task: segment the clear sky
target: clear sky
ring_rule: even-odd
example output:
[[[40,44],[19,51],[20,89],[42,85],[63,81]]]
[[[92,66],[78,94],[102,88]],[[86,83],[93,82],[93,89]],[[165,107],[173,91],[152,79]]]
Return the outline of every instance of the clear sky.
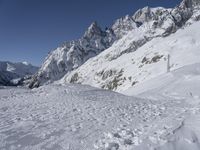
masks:
[[[181,0],[0,0],[0,60],[5,60],[17,62],[20,61],[27,61],[35,65],[39,66],[47,55],[49,51],[53,50],[65,41],[79,38],[93,21],[97,21],[102,28],[109,27],[114,21],[114,20],[126,15],[127,14],[133,14],[136,10],[145,6],[149,6],[154,7],[158,6],[169,7],[173,7],[179,4]]]

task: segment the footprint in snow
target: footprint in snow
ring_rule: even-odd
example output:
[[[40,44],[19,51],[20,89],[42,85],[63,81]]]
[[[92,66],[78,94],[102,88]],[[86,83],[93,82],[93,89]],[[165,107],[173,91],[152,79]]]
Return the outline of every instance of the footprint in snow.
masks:
[[[113,150],[123,149],[124,147],[129,148],[133,148],[135,146],[140,144],[141,142],[139,138],[140,134],[141,134],[140,131],[142,130],[138,129],[132,130],[123,128],[122,129],[118,129],[116,132],[112,133],[105,133],[104,137],[101,138],[95,145],[96,149],[100,149]]]

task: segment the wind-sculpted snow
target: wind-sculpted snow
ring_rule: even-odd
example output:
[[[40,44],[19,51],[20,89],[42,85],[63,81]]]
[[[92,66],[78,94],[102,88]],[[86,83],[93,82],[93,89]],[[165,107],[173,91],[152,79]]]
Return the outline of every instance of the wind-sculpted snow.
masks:
[[[148,150],[152,149],[161,150],[181,150],[186,149],[195,150],[199,149],[199,131],[200,120],[199,122],[200,109],[199,104],[200,100],[196,99],[195,103],[188,103],[187,99],[169,97],[163,100],[158,98],[153,100],[130,97],[108,91],[93,88],[88,86],[74,85],[47,85],[33,90],[20,88],[0,88],[0,150],[78,150],[130,150],[134,149],[139,150]]]
[[[81,38],[78,40],[67,42],[62,46],[51,52],[48,56],[37,74],[33,77],[31,83],[28,85],[31,87],[37,87],[41,85],[56,81],[60,79],[64,76],[68,76],[69,79],[72,75],[70,73],[75,70],[75,71],[81,67],[83,69],[84,64],[88,63],[87,59],[98,59],[99,54],[103,52],[106,53],[105,64],[103,59],[101,62],[104,66],[108,62],[112,62],[112,60],[117,59],[124,55],[134,52],[153,39],[160,37],[165,41],[164,37],[171,35],[181,28],[183,28],[195,22],[200,20],[199,7],[199,2],[196,0],[184,0],[180,5],[174,8],[168,9],[160,7],[154,8],[146,7],[137,11],[133,16],[128,15],[119,19],[115,21],[113,25],[105,30],[102,30],[96,23],[92,23],[92,24]],[[111,85],[104,85],[102,80],[98,81],[101,85],[97,87],[107,88]],[[71,81],[79,83],[84,83],[84,81],[76,80],[78,81],[73,81],[73,78],[65,81],[67,82]],[[86,80],[91,78],[90,75],[85,77],[81,77]],[[98,68],[98,66],[92,66],[95,64],[91,63],[92,68]],[[136,77],[133,82],[138,82]],[[114,68],[119,71],[122,68]],[[131,65],[132,61],[129,61],[129,65]],[[94,85],[96,81],[90,84]],[[94,69],[92,71],[87,73],[91,74]],[[115,86],[113,89],[111,90],[116,90]],[[131,78],[135,78],[134,77],[130,75]],[[91,77],[93,78],[97,78],[94,76]],[[109,82],[113,82],[110,79]],[[134,73],[137,71],[135,69]],[[114,76],[111,78],[115,78]]]

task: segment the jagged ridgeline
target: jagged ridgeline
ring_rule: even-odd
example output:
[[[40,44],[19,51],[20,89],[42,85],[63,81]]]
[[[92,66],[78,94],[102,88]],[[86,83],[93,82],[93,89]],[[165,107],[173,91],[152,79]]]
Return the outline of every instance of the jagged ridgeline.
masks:
[[[14,86],[23,84],[24,80],[26,80],[26,81],[31,78],[31,75],[35,74],[38,70],[39,68],[30,64],[26,62],[21,62],[15,63],[7,61],[0,61],[0,86]]]
[[[163,73],[166,69],[166,60],[171,51],[167,50],[153,48],[156,44],[163,41],[168,37],[171,37],[176,32],[191,25],[200,20],[199,0],[185,0],[181,2],[182,3],[174,8],[167,8],[159,7],[153,8],[147,7],[140,9],[132,15],[128,15],[115,21],[111,27],[104,30],[100,28],[96,22],[92,23],[81,38],[77,40],[66,42],[61,46],[51,52],[46,58],[40,69],[32,78],[29,87],[32,88],[59,80],[60,83],[74,83],[89,84],[97,87],[119,91],[126,89],[153,76],[156,76],[155,71],[151,68],[156,68],[160,63],[159,67],[165,69],[158,69],[157,74]],[[152,49],[148,51],[140,50],[145,45],[156,39],[160,39],[159,42],[149,45]],[[175,63],[170,67],[175,68],[185,64]],[[144,63],[143,60],[147,60]]]

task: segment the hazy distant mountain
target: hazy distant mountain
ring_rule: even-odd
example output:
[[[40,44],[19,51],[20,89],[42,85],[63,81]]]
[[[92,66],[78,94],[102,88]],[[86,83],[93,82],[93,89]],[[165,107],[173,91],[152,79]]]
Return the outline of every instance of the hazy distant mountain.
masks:
[[[171,69],[173,69],[198,61],[195,56],[199,56],[198,47],[199,42],[196,29],[200,25],[196,22],[200,21],[199,0],[183,0],[180,5],[175,7],[166,9],[161,7],[153,8],[146,7],[139,10],[131,16],[128,15],[115,21],[111,27],[103,31],[96,22],[91,24],[91,25],[85,33],[79,40],[67,42],[50,53],[39,70],[34,76],[30,84],[30,87],[35,87],[62,79],[59,83],[76,83],[89,84],[93,86],[119,91],[124,90],[138,83],[151,78],[166,71],[167,57],[169,53],[171,57]],[[194,37],[189,36],[194,35]],[[191,41],[195,43],[194,45]]]
[[[38,71],[38,67],[32,66],[33,65],[26,63],[28,62],[11,63],[13,62],[4,61],[0,61],[0,85],[14,85],[18,83],[18,81],[19,81],[23,78],[29,75],[32,75]]]

